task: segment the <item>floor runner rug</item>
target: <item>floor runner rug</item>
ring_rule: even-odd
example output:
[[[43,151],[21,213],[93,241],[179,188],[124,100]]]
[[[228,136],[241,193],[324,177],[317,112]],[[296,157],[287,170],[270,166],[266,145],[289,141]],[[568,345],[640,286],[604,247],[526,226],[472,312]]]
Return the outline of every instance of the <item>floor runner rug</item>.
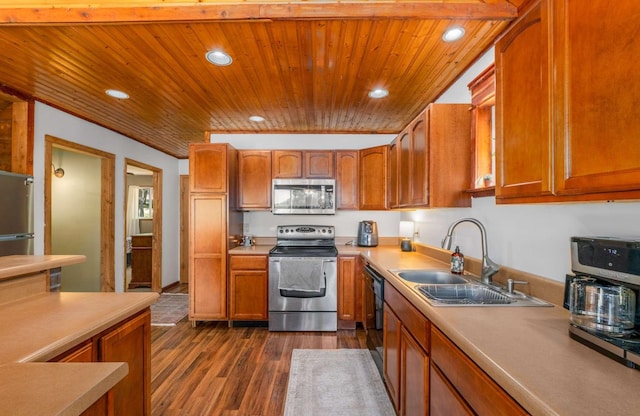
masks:
[[[151,305],[151,326],[173,326],[182,319],[187,316],[188,312],[189,299],[188,294],[176,293],[162,293],[157,302]]]
[[[322,415],[339,416],[396,416],[376,366],[368,350],[357,349],[317,350],[293,349],[284,416],[318,416]]]

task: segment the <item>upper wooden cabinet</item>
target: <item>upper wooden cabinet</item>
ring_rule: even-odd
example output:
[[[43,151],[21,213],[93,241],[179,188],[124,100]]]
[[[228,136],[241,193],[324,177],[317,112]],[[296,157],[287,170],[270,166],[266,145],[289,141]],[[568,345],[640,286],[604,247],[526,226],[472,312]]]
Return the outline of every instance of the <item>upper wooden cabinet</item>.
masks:
[[[471,118],[468,104],[431,104],[399,134],[395,141],[395,150],[396,158],[392,157],[390,164],[396,163],[395,174],[390,174],[391,188],[397,187],[397,205],[392,205],[392,208],[443,207],[463,207],[470,206],[470,196],[466,191],[470,175],[471,155]]]
[[[242,150],[238,152],[238,207],[241,209],[271,209],[271,182],[272,152],[267,150],[261,151],[255,151]]]
[[[359,190],[359,201],[361,210],[384,210],[388,208],[387,181],[388,145],[384,145],[371,148],[363,149],[359,151],[359,179],[360,183]]]
[[[334,178],[334,153],[331,151],[317,151],[313,150],[304,152],[304,178]]]
[[[390,208],[397,208],[399,204],[399,180],[398,163],[400,155],[399,152],[400,146],[398,145],[399,137],[396,137],[389,146],[388,157],[388,202]]]
[[[336,209],[357,210],[359,206],[359,168],[358,151],[354,150],[341,150],[336,152]]]
[[[578,2],[541,0],[525,13],[496,44],[497,185],[496,194],[498,203],[521,202],[551,202],[626,199],[640,198],[640,148],[638,144],[640,108],[637,104],[637,92],[640,88],[640,72],[634,62],[640,50],[640,43],[626,40],[635,38],[634,30],[637,7],[633,2],[627,2],[612,10],[609,4],[597,2],[584,9]]]
[[[498,201],[508,198],[549,195],[552,193],[551,164],[552,146],[550,110],[549,64],[548,59],[549,19],[547,1],[542,1],[523,15],[497,43],[495,48],[496,68],[496,197]]]
[[[638,39],[638,2],[616,2],[614,7],[609,3],[600,1],[590,2],[587,8],[579,1],[553,1],[553,47],[555,75],[554,97],[557,101],[554,112],[556,117],[554,131],[557,136],[555,142],[555,193],[560,196],[640,190],[640,107],[639,103],[640,81],[640,68],[636,60],[640,53],[640,43]],[[607,196],[594,195],[592,199],[615,199]],[[628,198],[637,198],[638,192]]]
[[[272,152],[272,178],[303,178],[303,151],[294,151],[276,150]]]
[[[225,193],[230,190],[230,183],[235,180],[235,175],[229,175],[230,169],[229,164],[235,164],[237,159],[236,151],[227,144],[219,144],[204,143],[190,145],[189,163],[190,169],[190,192],[202,192]]]
[[[276,150],[272,152],[272,178],[334,178],[334,155],[332,151],[316,150]]]

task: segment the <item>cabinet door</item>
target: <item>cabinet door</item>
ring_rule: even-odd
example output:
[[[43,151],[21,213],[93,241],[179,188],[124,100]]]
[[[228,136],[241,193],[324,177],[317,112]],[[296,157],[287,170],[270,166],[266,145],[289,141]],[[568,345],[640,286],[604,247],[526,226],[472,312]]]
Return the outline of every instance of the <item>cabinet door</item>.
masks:
[[[496,44],[495,50],[496,62],[496,195],[498,202],[510,198],[552,195],[552,139],[550,125],[550,91],[548,53],[549,49],[549,23],[547,1],[543,0],[524,15]]]
[[[388,145],[359,150],[360,166],[359,178],[360,182],[360,193],[359,197],[361,210],[383,210],[387,209],[387,177]]]
[[[97,354],[90,339],[82,344],[50,360],[52,362],[90,362],[97,361]]]
[[[334,178],[334,153],[331,151],[304,151],[304,163],[303,165],[305,178]]]
[[[196,194],[190,196],[191,206],[189,251],[190,249],[189,288],[190,302],[189,319],[193,321],[204,320],[227,319],[226,276],[226,228],[227,224],[226,207],[226,196],[214,194],[206,195]]]
[[[401,363],[400,359],[401,337],[401,322],[389,306],[385,302],[383,314],[383,373],[384,377],[390,397],[397,412],[399,411],[400,401],[400,369]]]
[[[399,180],[400,180],[398,171],[399,165],[399,150],[400,148],[398,144],[399,138],[393,140],[389,146],[388,159],[389,157],[388,166],[388,178],[389,208],[399,208]]]
[[[229,317],[233,320],[268,320],[268,279],[267,271],[247,270],[232,270],[230,274],[230,310]]]
[[[398,138],[398,147],[399,157],[398,161],[399,165],[398,170],[398,193],[399,207],[409,206],[411,203],[411,188],[412,184],[411,159],[411,136],[409,130],[404,130]]]
[[[640,44],[637,40],[638,14],[638,3],[631,1],[611,3],[602,0],[589,2],[588,8],[576,1],[559,0],[554,2],[554,60],[557,70],[558,85],[555,89],[559,101],[557,106],[555,128],[556,135],[555,176],[556,194],[567,195],[636,190],[640,190],[640,108],[639,102],[640,72],[636,59],[640,54]]]
[[[189,148],[190,192],[215,192],[224,193],[228,191],[227,152],[227,144],[220,144],[207,143],[203,144],[192,144]]]
[[[470,416],[475,414],[471,409],[435,365],[432,363],[430,367],[430,372],[429,387],[430,393],[429,412],[430,416]]]
[[[337,309],[338,319],[349,321],[356,321],[356,264],[357,260],[356,257],[346,257],[340,256],[338,259],[338,301]]]
[[[271,170],[272,166],[271,151],[238,151],[238,173],[239,179],[238,183],[239,187],[238,203],[240,209],[271,209]]]
[[[402,326],[401,335],[401,395],[400,414],[404,416],[424,416],[428,415],[429,403],[429,359],[427,354],[413,338],[406,328]]]
[[[336,151],[336,209],[358,210],[358,192],[359,188],[358,171],[358,153],[356,150],[350,151]]]
[[[303,178],[303,171],[302,167],[303,163],[303,151],[290,151],[276,150],[272,152],[272,172],[273,178]]]
[[[411,140],[410,161],[411,165],[410,170],[411,185],[410,198],[410,204],[414,206],[425,206],[429,205],[428,194],[429,168],[428,137],[427,124],[428,110],[417,118],[410,126]],[[451,177],[451,173],[443,176]],[[455,157],[453,154],[449,157]]]
[[[150,309],[147,310],[101,337],[98,341],[99,351],[99,360],[103,362],[127,362],[129,370],[128,375],[113,388],[114,396],[114,415],[151,415],[151,355],[150,332]]]

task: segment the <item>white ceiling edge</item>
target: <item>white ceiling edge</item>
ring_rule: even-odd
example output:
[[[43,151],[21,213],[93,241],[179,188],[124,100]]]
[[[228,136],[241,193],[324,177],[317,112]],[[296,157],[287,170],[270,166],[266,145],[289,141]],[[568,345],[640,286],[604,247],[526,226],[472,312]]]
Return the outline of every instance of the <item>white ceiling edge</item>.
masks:
[[[331,150],[348,149],[360,149],[389,144],[398,135],[394,134],[260,134],[251,133],[247,134],[210,134],[210,143],[229,143],[235,148],[240,150],[257,149],[255,150],[307,149],[327,149]]]

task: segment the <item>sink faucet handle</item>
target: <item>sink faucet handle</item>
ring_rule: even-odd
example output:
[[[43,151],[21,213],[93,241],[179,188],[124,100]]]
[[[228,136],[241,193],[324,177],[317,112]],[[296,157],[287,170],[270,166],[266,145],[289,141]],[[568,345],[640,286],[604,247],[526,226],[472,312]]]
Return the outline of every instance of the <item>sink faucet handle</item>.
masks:
[[[521,285],[528,284],[528,282],[526,281],[518,281],[510,278],[508,279],[507,280],[507,290],[509,294],[512,294],[514,290],[514,285],[517,284],[523,284]]]

